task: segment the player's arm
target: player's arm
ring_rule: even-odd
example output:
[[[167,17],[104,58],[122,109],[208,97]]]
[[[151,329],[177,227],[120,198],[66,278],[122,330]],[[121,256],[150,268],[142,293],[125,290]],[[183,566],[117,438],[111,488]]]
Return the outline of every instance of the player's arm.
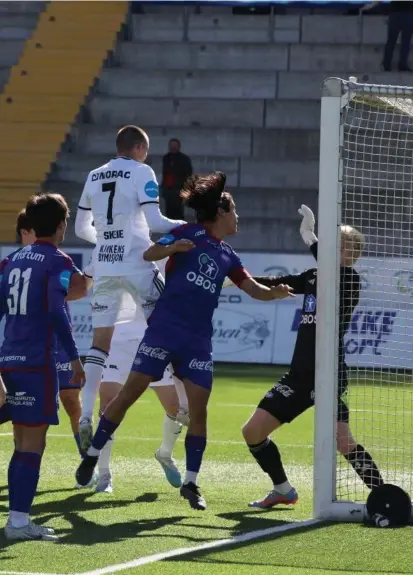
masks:
[[[82,272],[86,279],[87,290],[91,289],[93,285],[93,281],[94,269],[92,261],[92,259]]]
[[[177,253],[189,251],[195,247],[195,245],[191,240],[183,238],[179,239],[176,233],[173,232],[166,235],[161,238],[144,252],[143,255],[144,260],[149,261],[158,261],[169,257]]]
[[[0,375],[0,407],[1,407],[5,404],[6,400],[7,392],[3,381]]]
[[[260,284],[269,287],[275,287],[284,284],[289,285],[293,290],[295,294],[305,294],[305,286],[306,276],[305,272],[300,274],[292,274],[284,276],[279,277],[271,276],[254,276],[253,279]]]
[[[86,182],[79,202],[75,220],[75,234],[81,239],[95,244],[97,236],[95,227],[93,225],[93,213],[92,213],[90,196],[88,192],[88,188],[89,176]]]
[[[77,268],[74,265],[74,271],[71,276],[70,281],[68,293],[66,300],[69,301],[74,301],[82,298],[87,295],[88,288],[88,284],[86,276]]]
[[[262,301],[270,301],[276,299],[281,299],[289,296],[293,297],[294,295],[290,286],[282,284],[278,284],[272,287],[268,287],[256,281],[243,266],[238,256],[234,252],[232,255],[232,266],[228,274],[228,278],[243,291],[255,299]]]
[[[238,286],[238,287],[254,299],[262,301],[271,301],[275,299],[282,299],[286,297],[295,297],[292,289],[289,285],[280,283],[275,286],[268,287],[257,282],[254,278],[251,277],[243,280]]]
[[[136,186],[139,202],[151,231],[157,233],[168,233],[175,228],[185,224],[186,222],[179,220],[172,220],[162,215],[159,206],[159,188],[155,174],[149,166],[143,167],[144,175],[140,174],[140,181],[136,181]]]

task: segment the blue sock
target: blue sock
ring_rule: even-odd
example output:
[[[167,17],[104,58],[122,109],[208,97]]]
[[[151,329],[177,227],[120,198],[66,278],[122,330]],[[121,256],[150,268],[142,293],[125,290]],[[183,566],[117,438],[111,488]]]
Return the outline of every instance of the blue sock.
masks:
[[[111,438],[112,435],[119,426],[119,423],[114,423],[102,416],[100,419],[98,427],[92,441],[92,447],[100,451],[106,444]]]
[[[35,495],[39,479],[41,459],[41,455],[37,453],[27,452],[23,452],[15,450],[9,465],[8,475],[9,491],[9,510],[25,513],[30,513],[31,508]]]
[[[86,454],[81,448],[80,440],[80,436],[79,433],[77,433],[73,435],[81,458],[84,458]]]
[[[186,467],[187,471],[192,472],[198,473],[200,469],[203,457],[204,452],[206,448],[207,441],[205,436],[196,436],[187,434],[185,440],[186,462]]]

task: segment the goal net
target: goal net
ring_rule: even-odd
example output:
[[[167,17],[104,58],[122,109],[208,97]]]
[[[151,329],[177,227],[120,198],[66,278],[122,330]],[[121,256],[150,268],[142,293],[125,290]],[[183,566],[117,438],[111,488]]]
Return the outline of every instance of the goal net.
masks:
[[[323,88],[321,119],[319,203],[318,231],[319,243],[317,294],[316,425],[315,462],[315,514],[319,517],[349,520],[362,520],[369,490],[346,459],[336,451],[337,398],[344,371],[348,374],[348,391],[344,398],[349,408],[350,428],[356,443],[362,445],[370,453],[380,470],[384,481],[398,485],[413,495],[413,162],[413,88],[364,84],[332,78],[325,81]],[[340,322],[344,320],[338,309],[346,309],[358,294],[354,283],[346,290],[340,284],[341,243],[340,224],[351,225],[364,234],[365,244],[361,257],[354,266],[360,276],[361,286],[359,301],[351,315],[351,321],[344,337],[345,371],[339,357]],[[341,450],[346,452],[346,447],[341,440]],[[348,451],[353,446],[346,440]]]

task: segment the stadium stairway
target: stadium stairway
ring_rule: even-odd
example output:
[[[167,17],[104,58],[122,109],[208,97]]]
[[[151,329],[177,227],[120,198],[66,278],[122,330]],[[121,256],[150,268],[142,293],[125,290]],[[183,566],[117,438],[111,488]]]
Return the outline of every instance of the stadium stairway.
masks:
[[[0,98],[0,131],[2,136],[0,140],[0,242],[10,242],[15,240],[15,216],[32,192],[39,191],[56,158],[62,144],[99,73],[108,53],[115,45],[116,37],[127,14],[128,2],[77,2],[75,11],[71,2],[51,1],[38,17],[34,31],[26,41],[20,58],[11,69]]]

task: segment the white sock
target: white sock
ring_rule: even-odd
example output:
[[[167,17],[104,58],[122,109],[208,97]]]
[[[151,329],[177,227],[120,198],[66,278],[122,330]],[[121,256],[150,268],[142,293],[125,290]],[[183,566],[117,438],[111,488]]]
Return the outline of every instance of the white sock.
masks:
[[[101,451],[97,449],[92,446],[90,446],[87,451],[87,455],[94,457],[98,457],[99,456]]]
[[[110,468],[110,460],[113,446],[114,438],[111,438],[100,452],[98,463],[99,469],[99,475],[106,475],[111,473]]]
[[[176,421],[174,417],[166,413],[164,418],[163,427],[163,436],[162,443],[159,449],[161,455],[167,457],[172,457],[172,454],[175,444],[182,429],[182,424]]]
[[[286,495],[292,488],[291,483],[290,485],[289,481],[284,481],[286,482],[276,485],[274,483],[274,489],[279,493],[283,495]]]
[[[98,348],[92,347],[89,352],[85,360],[84,367],[86,378],[86,382],[82,392],[82,413],[81,418],[87,417],[91,419],[93,418],[93,413],[102,378],[104,369],[104,364],[109,354]]]
[[[21,528],[29,524],[29,515],[30,514],[21,512],[15,511],[11,511],[10,509],[9,514],[9,520],[13,528]]]
[[[197,477],[198,473],[196,472],[186,471],[185,480],[184,479],[184,484],[187,484],[191,482],[196,485]]]
[[[184,385],[180,379],[173,375],[173,379],[175,386],[176,391],[178,396],[179,406],[187,412],[188,412],[189,408],[188,407],[188,400],[186,394]]]

